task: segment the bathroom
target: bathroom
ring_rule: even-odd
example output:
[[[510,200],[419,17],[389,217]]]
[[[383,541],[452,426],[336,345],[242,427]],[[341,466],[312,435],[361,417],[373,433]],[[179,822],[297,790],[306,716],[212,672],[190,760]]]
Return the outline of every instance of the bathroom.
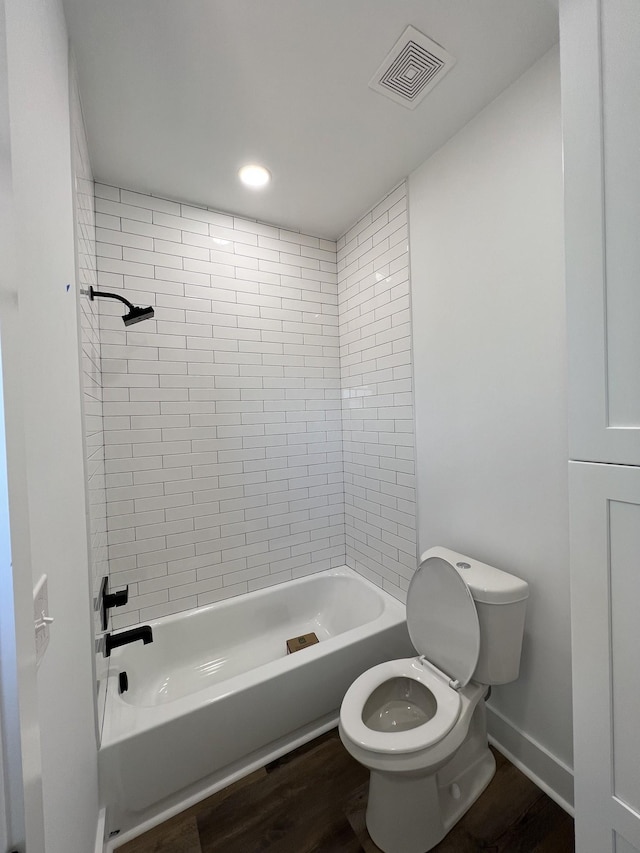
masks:
[[[104,828],[96,746],[107,702],[105,667],[91,604],[106,573],[112,592],[129,586],[129,602],[110,614],[113,634],[170,615],[248,596],[345,565],[402,603],[420,552],[440,544],[523,578],[530,589],[519,679],[494,689],[486,707],[490,741],[554,800],[571,813],[574,783],[572,677],[584,675],[585,660],[572,670],[572,604],[570,595],[569,458],[628,464],[628,459],[569,449],[565,267],[578,241],[568,205],[565,238],[562,127],[574,117],[561,102],[561,63],[572,62],[576,4],[561,4],[566,40],[558,51],[558,9],[553,2],[493,2],[471,12],[467,4],[396,2],[349,1],[350,14],[310,2],[182,4],[152,16],[146,4],[3,0],[3,261],[1,333],[13,572],[2,576],[2,715],[6,850],[26,837],[30,851],[93,851]],[[443,46],[457,62],[413,112],[367,88],[370,78],[409,24]],[[44,573],[48,578],[49,644],[37,669],[33,651],[33,587]],[[213,53],[238,86],[202,110],[199,99],[216,77],[202,76]],[[125,328],[120,303],[87,296],[89,288],[125,295],[136,306],[153,305],[155,317]],[[236,188],[238,167],[254,160],[265,164],[274,179],[261,193]],[[234,128],[240,94],[246,99],[240,144],[222,150],[225,123]],[[259,103],[255,81],[269,59],[276,75]],[[274,45],[310,69],[292,78]],[[632,829],[617,829],[619,850],[640,847]],[[216,161],[207,179],[190,167],[199,157]],[[356,76],[339,100],[344,70]],[[213,50],[202,20],[216,23]],[[317,128],[315,145],[302,136],[306,125]],[[165,142],[148,137],[147,126],[167,134]],[[329,117],[322,130],[312,121],[325,111]],[[196,73],[192,97],[186,82],[190,69]],[[155,647],[134,644],[140,658]],[[362,40],[364,54],[347,55]]]

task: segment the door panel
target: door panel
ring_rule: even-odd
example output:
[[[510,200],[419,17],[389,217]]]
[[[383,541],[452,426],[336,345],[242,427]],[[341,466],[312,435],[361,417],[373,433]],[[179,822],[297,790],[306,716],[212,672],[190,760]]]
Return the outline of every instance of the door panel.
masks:
[[[561,52],[565,185],[569,368],[570,457],[574,459],[640,465],[640,239],[640,71],[640,4],[635,0],[563,0],[561,7]]]
[[[613,743],[613,793],[626,805],[640,813],[640,742],[637,711],[640,707],[640,669],[637,663],[637,651],[640,646],[640,622],[637,615],[640,598],[640,573],[638,569],[640,550],[640,505],[613,500],[609,504],[609,576],[611,603],[610,612],[610,634],[612,677]]]
[[[638,332],[640,316],[640,238],[640,111],[640,59],[636,48],[640,38],[640,4],[635,0],[617,0],[603,3],[601,9],[603,168],[605,240],[605,285],[607,345],[608,426],[610,430],[619,428],[639,430],[640,426],[640,336]]]
[[[640,674],[637,664],[637,650],[640,644],[640,622],[637,617],[640,588],[640,468],[589,463],[571,462],[569,466],[573,670],[576,839],[576,853],[613,853],[620,850],[627,851],[623,844],[640,845],[640,732],[638,728],[638,711],[640,707]]]

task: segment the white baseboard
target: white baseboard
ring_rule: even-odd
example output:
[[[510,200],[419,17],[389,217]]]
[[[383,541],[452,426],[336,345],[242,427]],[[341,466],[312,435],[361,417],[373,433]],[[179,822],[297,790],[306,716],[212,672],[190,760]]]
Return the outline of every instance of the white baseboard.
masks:
[[[104,853],[104,839],[106,815],[106,808],[102,807],[99,812],[96,831],[96,836],[94,853]]]
[[[572,769],[531,737],[518,730],[499,712],[487,705],[487,725],[490,743],[552,799],[572,816],[574,815],[573,798],[573,774]]]

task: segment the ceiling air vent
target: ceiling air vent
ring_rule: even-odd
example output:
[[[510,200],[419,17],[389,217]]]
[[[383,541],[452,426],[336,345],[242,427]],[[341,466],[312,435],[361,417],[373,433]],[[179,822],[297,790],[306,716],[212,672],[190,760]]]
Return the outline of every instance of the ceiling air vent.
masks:
[[[439,45],[410,25],[404,32],[373,76],[369,84],[370,88],[378,92],[410,109],[414,109],[453,66],[456,60]]]

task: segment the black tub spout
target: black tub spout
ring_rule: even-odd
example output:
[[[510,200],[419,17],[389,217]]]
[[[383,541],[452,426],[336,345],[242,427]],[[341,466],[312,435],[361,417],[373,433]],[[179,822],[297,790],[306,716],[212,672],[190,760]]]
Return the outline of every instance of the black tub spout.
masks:
[[[106,633],[104,637],[105,642],[104,651],[104,656],[109,657],[114,648],[140,640],[145,644],[153,642],[152,627],[147,625],[138,627],[128,630],[122,631],[117,634]]]

